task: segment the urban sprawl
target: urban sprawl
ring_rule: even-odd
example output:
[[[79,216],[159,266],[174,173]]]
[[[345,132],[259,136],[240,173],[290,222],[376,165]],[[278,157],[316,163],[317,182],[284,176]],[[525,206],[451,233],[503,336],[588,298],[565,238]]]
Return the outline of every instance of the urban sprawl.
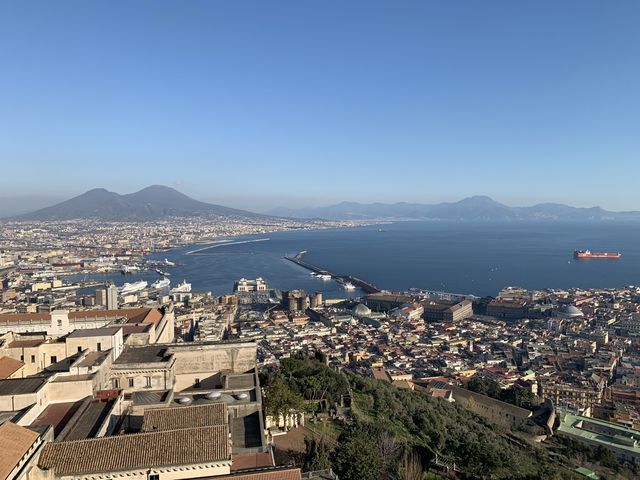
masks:
[[[332,470],[311,471],[278,462],[278,449],[305,451],[305,436],[314,435],[324,421],[349,423],[350,397],[311,413],[305,411],[269,412],[269,396],[261,386],[260,374],[277,368],[282,359],[300,356],[319,358],[334,371],[366,376],[463,406],[518,441],[543,444],[554,438],[565,438],[593,449],[606,448],[621,462],[640,463],[640,287],[532,291],[508,286],[493,297],[482,298],[417,290],[397,292],[371,288],[355,298],[327,299],[320,292],[280,291],[269,284],[269,271],[256,279],[230,279],[228,292],[195,291],[188,282],[168,285],[159,281],[175,267],[170,261],[150,261],[148,254],[186,245],[205,244],[219,238],[287,230],[354,226],[351,222],[315,222],[275,219],[254,222],[230,218],[207,223],[200,219],[146,223],[69,221],[65,222],[5,222],[0,233],[0,479],[142,478],[153,480],[220,477],[244,480],[337,479]],[[100,273],[125,273],[148,270],[158,272],[158,283],[123,286],[78,279]],[[501,393],[518,391],[515,401]]]

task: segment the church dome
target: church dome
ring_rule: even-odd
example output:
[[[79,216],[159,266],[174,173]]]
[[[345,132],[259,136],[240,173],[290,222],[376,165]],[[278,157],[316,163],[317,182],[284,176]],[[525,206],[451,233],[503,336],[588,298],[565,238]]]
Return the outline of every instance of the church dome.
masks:
[[[365,305],[360,303],[353,308],[352,312],[354,316],[359,317],[365,317],[371,314],[371,310]]]
[[[584,315],[582,311],[575,306],[573,305],[564,305],[558,310],[558,314],[563,317],[570,318],[581,317]]]

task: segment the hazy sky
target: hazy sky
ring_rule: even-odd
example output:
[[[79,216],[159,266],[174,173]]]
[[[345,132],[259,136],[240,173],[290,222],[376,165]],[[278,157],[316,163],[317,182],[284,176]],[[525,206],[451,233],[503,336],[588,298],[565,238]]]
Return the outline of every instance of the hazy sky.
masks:
[[[625,1],[406,1],[147,1],[0,2],[0,197],[26,195],[63,197],[99,186],[125,194],[150,184],[169,184],[195,197],[258,210],[277,205],[327,204],[343,200],[378,201],[441,201],[482,193],[513,205],[556,200],[580,206],[600,205],[612,209],[640,209],[640,1]]]

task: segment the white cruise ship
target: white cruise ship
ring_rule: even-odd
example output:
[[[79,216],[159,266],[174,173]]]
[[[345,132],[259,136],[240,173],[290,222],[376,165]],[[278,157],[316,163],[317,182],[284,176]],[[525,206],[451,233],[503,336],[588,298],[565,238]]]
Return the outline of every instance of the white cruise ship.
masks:
[[[191,284],[187,282],[185,280],[177,286],[171,289],[170,292],[173,293],[186,293],[191,292]]]
[[[164,278],[162,279],[157,281],[152,284],[151,287],[155,289],[161,289],[169,287],[170,283],[171,283],[170,279]]]
[[[132,283],[126,283],[121,287],[119,288],[119,292],[121,295],[125,295],[137,292],[145,289],[149,284],[145,281],[139,281]]]

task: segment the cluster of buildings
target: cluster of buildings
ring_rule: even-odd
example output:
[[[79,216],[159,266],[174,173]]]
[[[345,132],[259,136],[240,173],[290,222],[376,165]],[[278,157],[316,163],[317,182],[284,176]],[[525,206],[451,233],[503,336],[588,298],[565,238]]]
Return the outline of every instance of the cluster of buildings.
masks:
[[[302,472],[297,468],[275,466],[269,430],[265,428],[262,393],[258,376],[256,343],[249,341],[175,341],[178,321],[172,305],[155,308],[63,311],[33,314],[11,313],[0,316],[0,479],[61,479],[130,478],[146,480],[212,478],[243,480],[301,480]],[[309,473],[304,478],[321,478]],[[224,315],[224,304],[218,314]]]
[[[266,469],[264,479],[300,478],[300,471],[273,470],[269,422],[264,416],[257,371],[295,353],[323,353],[332,367],[367,375],[465,406],[502,428],[529,431],[538,441],[559,434],[589,445],[608,447],[624,461],[640,461],[640,288],[547,290],[533,291],[508,286],[495,297],[483,299],[421,291],[371,293],[358,299],[325,299],[321,293],[271,290],[264,278],[236,280],[232,294],[215,297],[209,292],[192,292],[189,285],[173,290],[148,286],[127,295],[113,285],[71,281],[71,274],[110,272],[121,267],[171,269],[170,261],[153,266],[144,258],[147,252],[219,236],[292,227],[287,223],[268,225],[237,224],[232,220],[216,224],[155,225],[118,223],[7,224],[0,235],[4,251],[0,252],[0,452],[12,437],[22,446],[12,453],[10,469],[0,462],[0,478],[96,478],[116,470],[129,477],[174,480],[215,476],[251,479],[248,469]],[[470,379],[480,377],[498,385],[501,390],[517,388],[527,392],[534,405],[525,408],[463,388]],[[145,453],[153,445],[164,445],[174,454],[167,463]],[[182,446],[205,442],[211,448],[194,453]],[[114,460],[106,453],[115,449],[129,454]]]
[[[330,365],[394,382],[398,387],[421,388],[471,407],[501,425],[516,428],[531,421],[532,411],[481,395],[477,397],[460,387],[476,375],[496,383],[503,389],[516,387],[528,391],[536,404],[548,409],[537,435],[541,439],[553,434],[564,435],[605,422],[612,427],[608,438],[600,428],[598,435],[577,435],[577,439],[599,439],[603,446],[611,447],[623,461],[640,461],[640,314],[640,288],[627,287],[616,289],[528,291],[509,287],[492,299],[436,298],[416,292],[400,293],[381,292],[365,296],[358,302],[312,302],[305,293],[285,292],[281,308],[241,313],[232,331],[239,338],[259,341],[258,357],[261,365],[271,364],[295,352],[324,352]],[[626,444],[624,450],[615,450],[616,441]]]

